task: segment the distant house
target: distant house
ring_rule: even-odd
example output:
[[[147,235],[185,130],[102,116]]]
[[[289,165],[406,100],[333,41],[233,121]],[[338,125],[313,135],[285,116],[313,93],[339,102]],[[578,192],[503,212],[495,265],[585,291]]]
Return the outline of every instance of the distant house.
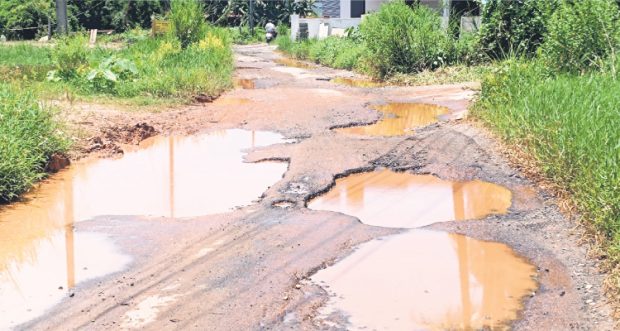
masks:
[[[316,0],[315,3],[317,13],[319,17],[315,18],[302,18],[297,15],[291,15],[291,39],[306,38],[317,38],[321,39],[331,35],[340,35],[344,34],[346,29],[357,26],[361,21],[362,16],[372,12],[378,10],[381,4],[391,0]],[[412,3],[417,2],[435,9],[441,14],[443,23],[446,27],[451,17],[461,20],[461,26],[469,30],[475,27],[479,19],[480,10],[478,2],[474,0],[413,0],[406,3]]]

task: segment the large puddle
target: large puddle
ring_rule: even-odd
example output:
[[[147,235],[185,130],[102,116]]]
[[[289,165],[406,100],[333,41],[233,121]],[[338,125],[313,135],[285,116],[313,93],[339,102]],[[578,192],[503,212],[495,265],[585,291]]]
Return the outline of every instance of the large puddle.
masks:
[[[287,164],[277,162],[243,163],[243,150],[285,142],[283,137],[275,133],[228,130],[189,137],[157,137],[146,141],[134,151],[129,151],[120,159],[108,159],[76,164],[54,176],[26,198],[26,202],[13,204],[0,209],[0,315],[12,317],[10,322],[7,318],[0,318],[0,329],[38,315],[66,295],[66,291],[81,281],[100,276],[119,270],[128,262],[127,257],[117,252],[112,242],[98,235],[71,231],[73,223],[104,215],[139,215],[177,217],[186,217],[225,212],[237,206],[251,204],[271,185],[279,180],[287,169]]]
[[[424,230],[412,230],[410,232],[363,244],[352,254],[333,266],[318,272],[311,279],[324,286],[331,296],[327,305],[321,312],[324,316],[339,311],[348,316],[348,330],[414,330],[427,329],[460,330],[505,328],[505,323],[516,319],[523,298],[536,289],[535,268],[519,257],[507,245],[476,240],[460,235]]]
[[[307,207],[317,210],[327,210],[339,212],[357,217],[364,223],[375,226],[412,228],[419,227],[442,221],[476,219],[490,215],[506,213],[511,204],[512,195],[510,190],[498,185],[477,180],[465,182],[446,181],[430,175],[416,175],[384,170],[355,174],[336,180],[336,185],[328,192],[310,201]]]
[[[375,124],[337,129],[340,132],[357,135],[374,136],[398,136],[412,134],[414,128],[428,125],[438,121],[440,116],[449,113],[449,108],[429,104],[411,103],[388,103],[390,104],[376,106],[373,108],[383,113],[383,118]]]

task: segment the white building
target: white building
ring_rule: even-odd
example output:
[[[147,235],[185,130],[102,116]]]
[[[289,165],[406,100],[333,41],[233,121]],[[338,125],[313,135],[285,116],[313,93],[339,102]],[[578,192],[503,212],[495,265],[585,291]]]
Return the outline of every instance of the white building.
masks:
[[[302,18],[297,15],[291,15],[291,39],[298,39],[301,26],[302,33],[307,28],[307,37],[321,39],[331,35],[343,35],[347,28],[358,26],[361,21],[362,16],[372,12],[378,10],[382,3],[390,0],[316,0],[316,4],[319,12],[319,18]],[[462,15],[465,13],[475,15],[465,17],[474,17],[480,14],[477,2],[473,0],[419,0],[419,3],[435,9],[442,15],[443,24],[447,26],[450,17],[450,13],[458,13]],[[471,22],[465,24],[472,25]]]

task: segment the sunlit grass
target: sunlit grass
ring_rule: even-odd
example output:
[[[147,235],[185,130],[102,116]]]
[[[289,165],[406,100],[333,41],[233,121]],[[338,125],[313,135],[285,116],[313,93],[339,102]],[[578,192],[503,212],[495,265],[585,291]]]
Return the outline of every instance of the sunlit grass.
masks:
[[[545,176],[569,192],[584,218],[589,223],[604,237],[603,244],[607,249],[612,266],[618,267],[620,262],[620,95],[620,82],[609,74],[596,73],[585,75],[552,75],[541,65],[511,61],[506,66],[487,76],[482,85],[481,97],[474,114],[482,119],[510,144],[523,147],[523,152],[532,156]]]
[[[30,92],[3,84],[0,87],[0,202],[10,201],[29,189],[31,185],[45,176],[45,167],[52,154],[66,151],[69,142],[65,139],[58,122],[55,120],[53,111],[41,105]]]

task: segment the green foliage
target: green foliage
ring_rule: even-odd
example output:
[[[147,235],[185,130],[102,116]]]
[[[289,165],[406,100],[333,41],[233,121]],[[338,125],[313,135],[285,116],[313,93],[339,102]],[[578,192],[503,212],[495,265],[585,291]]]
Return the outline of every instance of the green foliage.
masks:
[[[620,92],[620,81],[607,74],[571,75],[554,76],[544,64],[536,62],[525,63],[512,60],[483,80],[481,96],[475,114],[484,120],[512,145],[518,146],[526,153],[533,156],[546,176],[571,193],[584,216],[607,238],[614,263],[620,262],[620,166]]]
[[[182,48],[186,48],[191,44],[196,42],[204,38],[207,32],[208,27],[204,17],[204,9],[201,2],[197,0],[172,0],[171,5],[171,9],[169,17],[172,27],[172,32],[181,43]]]
[[[294,14],[298,14],[303,17],[310,16],[314,5],[314,0],[302,0],[298,1],[288,0],[272,0],[268,1],[254,1],[254,15],[253,15],[255,27],[264,27],[269,20],[277,25],[290,23],[290,15]],[[233,26],[249,26],[249,1],[239,0],[229,0],[227,1],[213,0],[204,1],[208,18],[212,23]]]
[[[12,39],[33,39],[39,33],[47,29],[48,16],[54,18],[55,16],[54,0],[2,0],[0,3],[0,33],[5,35]]]
[[[394,73],[407,73],[418,72],[422,70],[435,68],[458,61],[455,45],[455,40],[442,29],[440,19],[436,12],[425,6],[416,6],[412,8],[401,1],[393,1],[382,5],[379,11],[366,17],[360,26],[360,34],[366,48],[367,62],[373,76],[380,77],[388,76]],[[461,47],[461,51],[467,49]]]
[[[590,69],[601,69],[611,56],[615,56],[616,51],[620,46],[620,11],[615,0],[582,0],[580,1],[563,1],[548,23],[548,31],[545,37],[545,41],[541,48],[541,56],[549,66],[561,71],[579,72]]]
[[[60,39],[56,46],[52,48],[51,57],[53,62],[56,66],[56,70],[61,78],[68,79],[78,75],[78,71],[88,66],[88,57],[87,40],[85,36],[81,34],[77,34],[77,35]]]
[[[64,152],[68,146],[68,142],[62,134],[52,112],[40,105],[31,93],[22,91],[4,84],[0,84],[0,202],[13,200],[26,191],[37,181],[45,176],[45,167],[52,154]]]
[[[110,90],[120,81],[121,83],[137,76],[138,72],[136,65],[130,60],[122,58],[118,58],[115,56],[111,56],[99,64],[99,66],[93,69],[87,74],[86,79],[96,90]]]
[[[543,37],[546,31],[546,24],[559,0],[515,0],[511,1],[499,0],[488,0],[483,8],[482,21],[480,32],[480,45],[487,54],[494,58],[505,58],[516,54],[521,55],[532,55],[543,41]]]
[[[69,0],[76,18],[82,28],[87,29],[112,29],[118,31],[125,31],[134,28],[150,28],[151,24],[151,17],[154,15],[162,15],[169,9],[168,0],[133,1],[128,0]]]

